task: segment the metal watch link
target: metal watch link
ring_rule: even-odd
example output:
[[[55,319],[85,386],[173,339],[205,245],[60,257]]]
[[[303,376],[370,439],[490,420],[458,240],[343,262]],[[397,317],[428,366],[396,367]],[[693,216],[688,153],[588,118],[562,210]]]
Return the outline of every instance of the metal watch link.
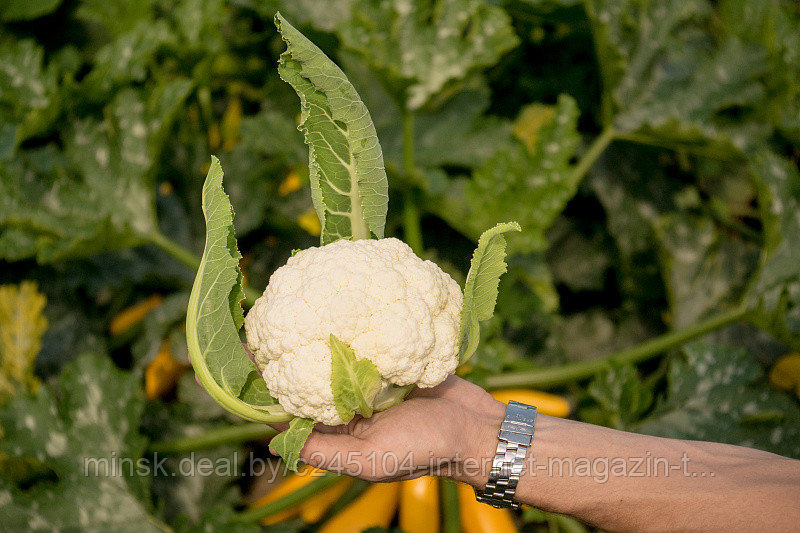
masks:
[[[514,401],[509,401],[498,435],[499,441],[486,486],[483,490],[475,489],[476,499],[497,508],[519,508],[519,503],[513,500],[520,476],[524,468],[527,451],[532,442],[536,412],[536,407],[530,406]]]

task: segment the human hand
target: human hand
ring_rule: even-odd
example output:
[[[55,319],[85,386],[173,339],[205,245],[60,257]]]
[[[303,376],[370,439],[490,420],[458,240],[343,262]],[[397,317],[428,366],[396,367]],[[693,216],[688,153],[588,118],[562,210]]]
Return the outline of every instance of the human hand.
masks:
[[[356,417],[348,425],[332,426],[317,425],[302,450],[300,458],[312,466],[361,478],[370,481],[388,481],[413,478],[428,474],[451,475],[459,469],[464,458],[490,457],[496,444],[496,432],[505,413],[505,404],[497,401],[482,388],[456,376],[451,376],[440,385],[427,389],[414,389],[407,400],[396,406],[367,418]]]

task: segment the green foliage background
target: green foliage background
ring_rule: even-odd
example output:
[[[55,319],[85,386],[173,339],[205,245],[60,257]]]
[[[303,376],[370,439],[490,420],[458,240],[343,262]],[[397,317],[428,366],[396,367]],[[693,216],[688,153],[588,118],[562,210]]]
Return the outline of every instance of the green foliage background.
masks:
[[[553,388],[575,402],[577,419],[653,434],[733,442],[800,458],[798,397],[773,390],[764,375],[777,356],[800,348],[800,7],[790,0],[424,0],[265,0],[64,0],[0,0],[0,283],[35,280],[47,298],[47,328],[34,366],[42,387],[3,400],[0,483],[0,522],[17,526],[181,529],[226,523],[248,485],[232,475],[199,479],[135,476],[86,480],[75,469],[85,456],[142,457],[150,441],[197,434],[232,422],[185,376],[165,400],[144,400],[143,371],[166,339],[178,360],[187,353],[182,328],[190,286],[205,234],[199,196],[212,153],[221,159],[251,295],[295,249],[316,245],[308,184],[307,149],[296,127],[299,105],[294,91],[277,77],[277,58],[284,49],[271,20],[277,9],[340,64],[370,110],[381,143],[391,188],[386,235],[400,237],[462,281],[479,232],[504,220],[519,220],[524,232],[509,237],[510,269],[501,284],[497,315],[484,329],[483,343],[463,374],[488,387],[529,386]],[[110,336],[109,321],[121,310],[154,293],[164,296],[163,305],[130,331]],[[251,429],[204,456],[225,458],[241,448]],[[114,503],[99,499],[88,516],[78,514],[91,494],[114,494]]]

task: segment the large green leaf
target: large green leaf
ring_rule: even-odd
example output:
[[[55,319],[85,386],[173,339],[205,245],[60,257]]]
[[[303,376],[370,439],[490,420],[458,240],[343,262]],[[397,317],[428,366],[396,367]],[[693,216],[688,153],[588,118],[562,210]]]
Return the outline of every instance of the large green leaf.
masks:
[[[434,97],[478,70],[493,65],[503,53],[517,45],[519,41],[512,29],[509,17],[502,8],[491,5],[483,0],[421,0],[403,1],[354,0],[351,17],[340,24],[338,30],[345,46],[361,55],[392,92],[394,97],[402,107],[413,110],[421,108]]]
[[[510,231],[521,231],[520,225],[515,222],[508,222],[496,226],[484,232],[478,240],[478,245],[474,253],[464,289],[464,299],[461,316],[459,358],[462,363],[469,359],[474,353],[478,346],[480,335],[480,322],[490,319],[493,315],[498,293],[499,278],[508,270],[505,262],[506,248],[506,240],[503,234]]]
[[[137,477],[135,466],[145,449],[145,440],[138,432],[144,401],[135,376],[118,371],[106,356],[85,355],[66,366],[53,387],[45,384],[35,396],[19,396],[0,410],[0,423],[4,433],[0,449],[11,460],[33,459],[45,469],[55,473],[56,480],[45,479],[24,488],[5,477],[0,477],[0,518],[4,528],[11,530],[100,531],[164,531],[167,527],[150,514],[146,490]]]
[[[376,366],[368,359],[357,359],[354,351],[331,333],[330,338],[331,360],[331,387],[337,412],[344,423],[348,423],[356,414],[366,417],[372,416],[373,410],[373,401],[381,386],[381,376]]]
[[[61,3],[62,0],[0,0],[0,20],[7,21],[12,21],[31,20],[48,14],[55,10]]]
[[[671,362],[667,374],[668,385],[665,398],[659,402],[653,414],[635,427],[636,431],[666,437],[723,442],[757,448],[800,459],[800,412],[796,403],[787,396],[770,388],[765,381],[761,367],[742,348],[698,342],[687,347],[684,354]]]
[[[567,96],[561,96],[557,106],[551,107],[536,104],[524,110],[514,125],[519,141],[499,149],[493,157],[477,168],[463,190],[464,207],[460,210],[452,210],[446,201],[442,205],[441,216],[457,228],[466,227],[468,235],[475,236],[484,228],[509,218],[520,221],[523,231],[520,237],[514,239],[513,252],[540,251],[548,245],[544,234],[577,190],[581,176],[573,175],[570,163],[580,139],[577,129],[578,110],[575,101]],[[453,203],[459,204],[459,188],[452,188],[444,194]]]
[[[723,236],[710,219],[697,216],[691,216],[674,213],[655,220],[655,233],[660,249],[660,259],[672,316],[671,325],[676,328],[687,327],[720,310],[738,305],[745,291],[747,281],[757,265],[760,250],[756,245],[735,238]]]
[[[187,343],[191,362],[200,382],[211,396],[226,409],[248,420],[268,423],[284,421],[290,418],[271,396],[239,338],[239,331],[243,323],[243,313],[240,303],[244,296],[239,262],[240,256],[234,235],[232,206],[222,187],[223,172],[217,159],[213,158],[204,186],[202,203],[206,221],[206,245],[192,290],[187,311],[186,330]]]
[[[770,122],[795,142],[800,142],[800,84],[798,80],[800,73],[800,13],[796,8],[796,3],[789,0],[721,0],[717,5],[718,18],[725,31],[747,42],[761,46],[766,51],[768,71],[764,80],[767,96],[761,110],[761,118]]]
[[[614,241],[615,262],[617,279],[620,291],[629,304],[650,312],[663,301],[664,293],[663,282],[657,267],[656,241],[653,228],[653,220],[663,214],[673,211],[676,207],[674,200],[682,185],[670,176],[663,166],[653,164],[664,159],[664,151],[615,143],[597,161],[591,171],[588,183],[603,207],[607,229]]]
[[[757,183],[765,243],[765,248],[757,278],[752,284],[750,299],[751,312],[750,319],[782,342],[795,349],[800,349],[800,215],[800,174],[795,164],[768,150],[764,149],[751,152],[749,166]]]
[[[604,115],[606,123],[624,134],[640,135],[656,144],[678,147],[682,146],[729,155],[744,147],[752,138],[765,135],[763,129],[749,125],[742,130],[742,121],[733,123],[725,113],[734,108],[745,112],[763,103],[765,92],[758,79],[765,71],[765,52],[761,47],[748,44],[731,36],[719,40],[710,32],[712,8],[706,0],[637,1],[587,0],[586,5],[593,31],[604,84]]]
[[[304,132],[309,149],[309,165],[313,200],[322,225],[321,242],[325,244],[343,238],[359,239],[383,236],[388,202],[388,187],[381,149],[369,112],[343,72],[315,45],[278,14],[274,20],[288,49],[281,55],[279,71],[281,77],[294,88],[301,100],[301,116],[299,129]]]
[[[446,165],[471,168],[478,166],[495,154],[499,146],[508,144],[511,139],[511,121],[494,116],[487,116],[486,112],[491,102],[489,87],[483,80],[478,78],[451,97],[440,106],[432,110],[419,110],[414,113],[414,138],[415,164],[422,169],[436,168]],[[339,55],[342,66],[370,110],[380,141],[387,168],[398,170],[403,168],[402,155],[403,145],[402,110],[362,60],[355,54],[344,52]],[[417,183],[424,188],[432,184]]]
[[[11,155],[19,143],[30,137],[46,132],[52,125],[61,110],[61,97],[58,86],[59,78],[62,74],[58,65],[52,62],[44,66],[44,50],[32,40],[27,39],[19,41],[4,38],[0,42],[0,161]]]
[[[62,155],[53,144],[26,154],[0,167],[0,257],[15,260],[35,256],[39,262],[49,262],[71,257],[79,257],[140,244],[146,240],[156,227],[152,186],[154,170],[164,142],[176,115],[192,86],[188,80],[178,79],[146,95],[132,88],[120,92],[107,107],[105,121],[89,118],[75,121],[63,134],[65,147]]]
[[[80,91],[83,98],[90,101],[103,101],[116,89],[132,82],[143,82],[150,73],[149,68],[155,64],[155,52],[165,44],[176,39],[174,34],[164,21],[142,20],[112,41],[100,48],[92,59],[92,68],[80,84]]]

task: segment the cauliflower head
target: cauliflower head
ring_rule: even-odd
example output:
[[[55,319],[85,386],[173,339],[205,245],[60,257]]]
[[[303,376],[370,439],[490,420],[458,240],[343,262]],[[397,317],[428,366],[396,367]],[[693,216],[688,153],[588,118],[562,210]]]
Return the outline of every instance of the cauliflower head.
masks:
[[[373,362],[381,374],[383,387],[415,384],[420,387],[434,387],[454,372],[458,364],[460,316],[463,299],[459,285],[434,263],[417,257],[406,244],[394,237],[377,240],[343,240],[298,252],[271,276],[268,286],[245,318],[247,344],[272,395],[288,413],[332,425],[343,423],[335,408],[331,384],[331,359],[329,339],[331,333],[352,348],[359,359],[366,358]]]

